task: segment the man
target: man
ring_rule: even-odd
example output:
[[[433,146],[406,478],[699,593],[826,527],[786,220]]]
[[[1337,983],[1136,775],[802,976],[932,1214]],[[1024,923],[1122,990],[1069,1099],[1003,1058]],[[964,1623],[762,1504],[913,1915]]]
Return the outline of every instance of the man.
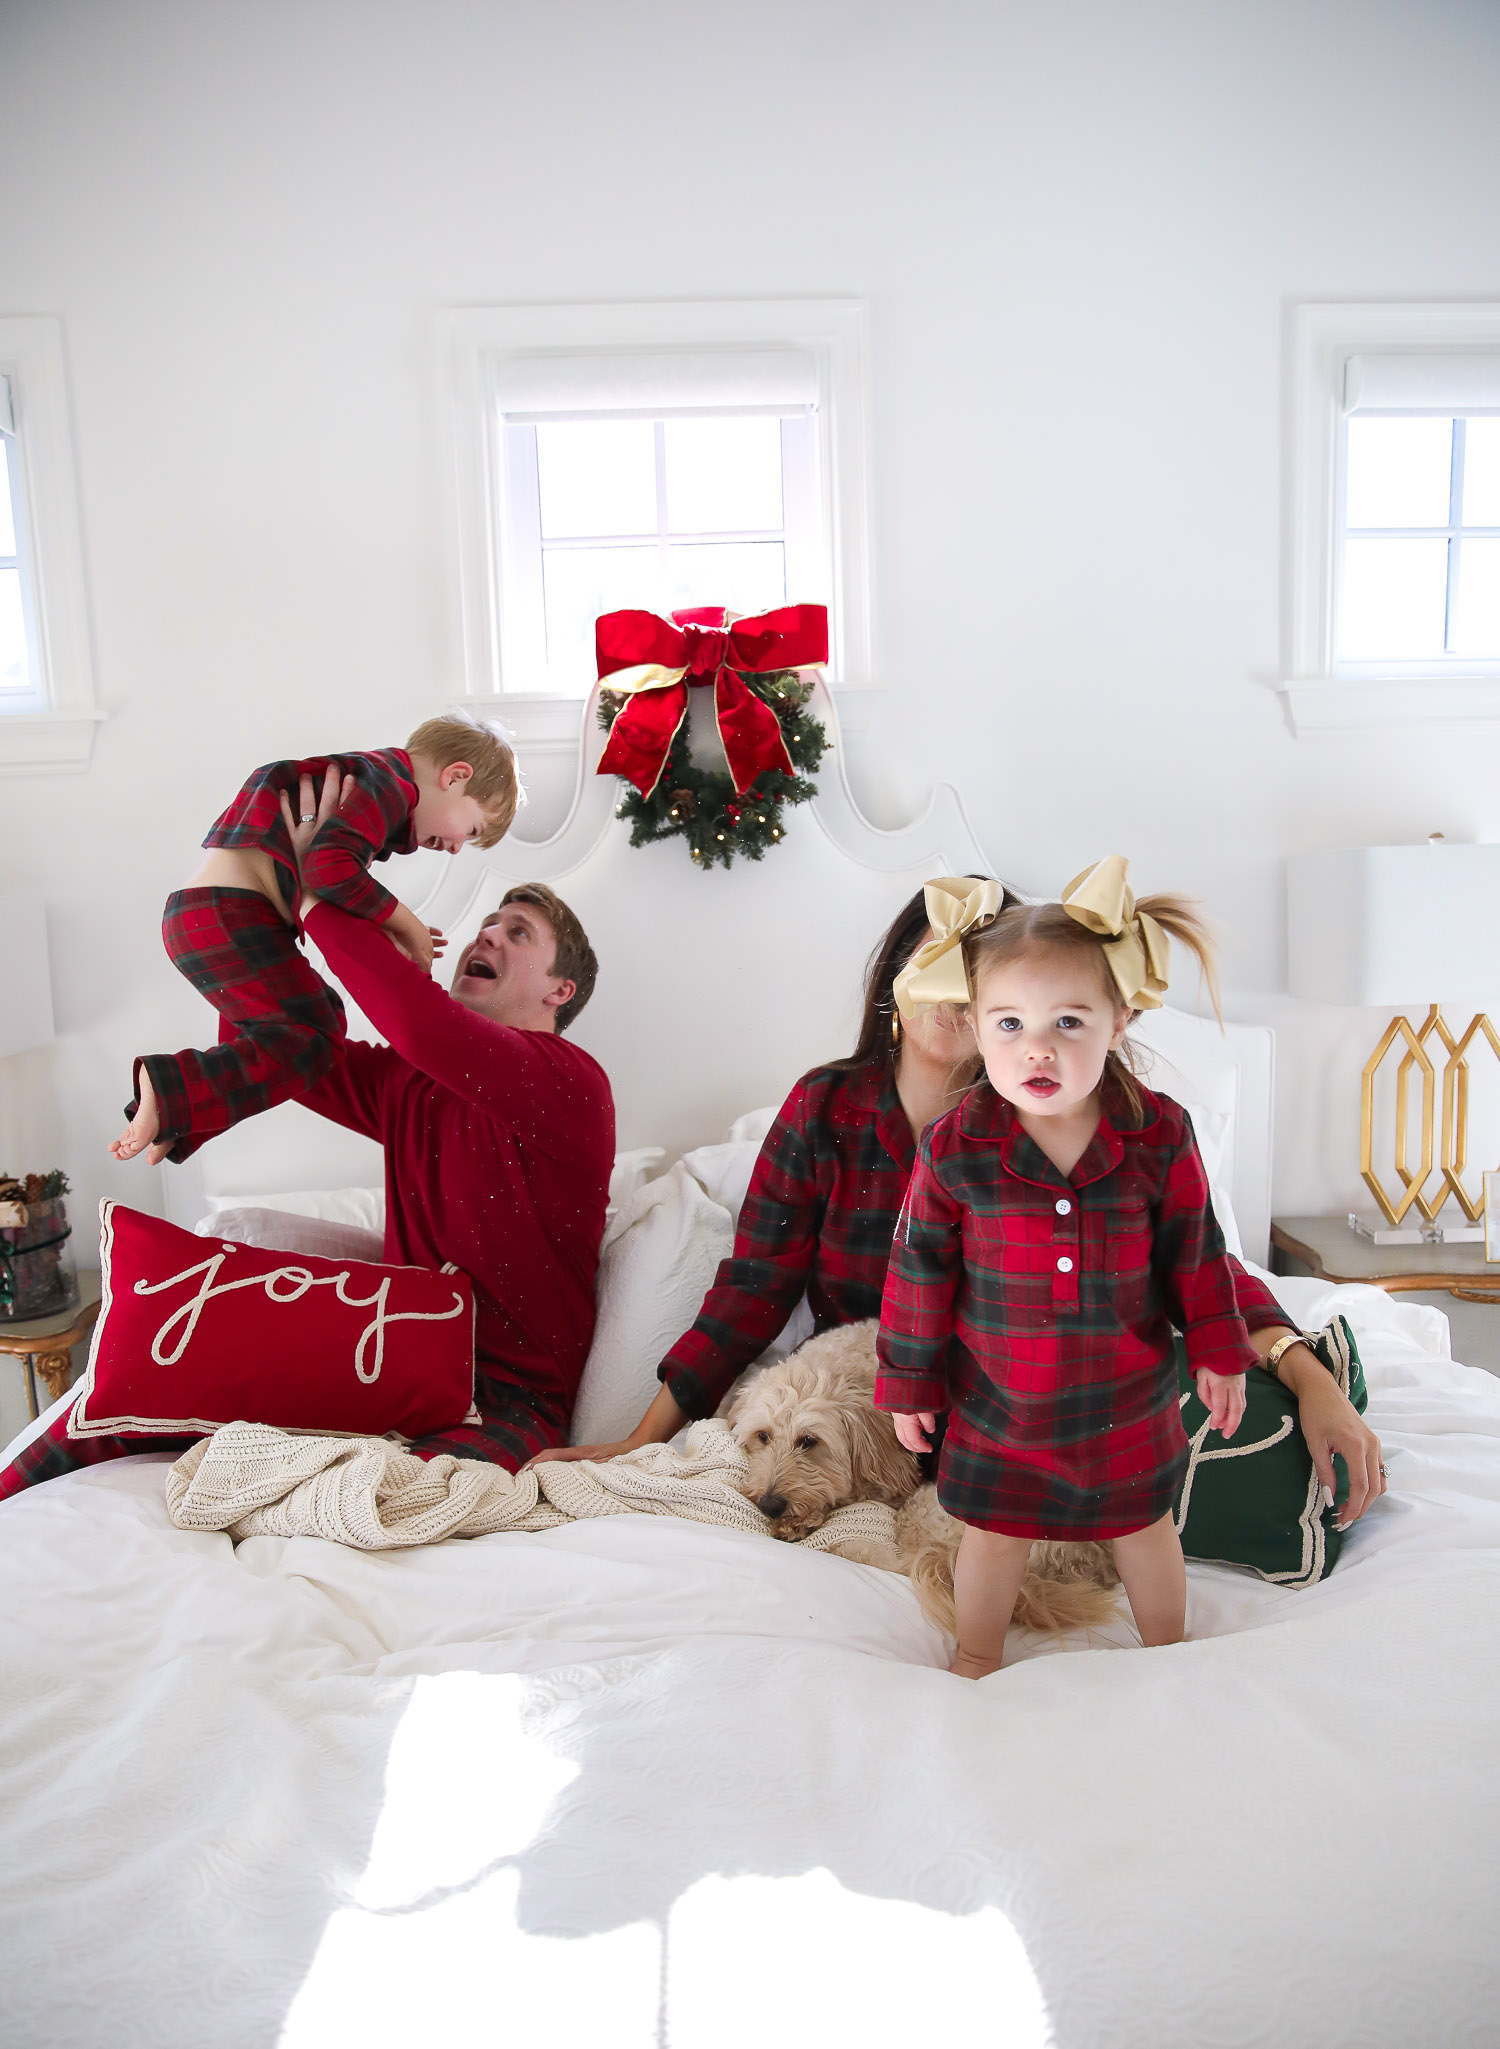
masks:
[[[513,1471],[537,1450],[562,1444],[593,1332],[595,1279],[614,1149],[614,1113],[609,1081],[597,1061],[561,1036],[592,994],[598,964],[578,919],[549,888],[526,883],[510,890],[459,958],[451,993],[446,993],[369,924],[312,898],[304,899],[305,927],[386,1045],[350,1044],[344,1061],[301,1099],[323,1115],[380,1140],[386,1153],[386,1260],[434,1268],[451,1261],[471,1278],[476,1300],[476,1401],[481,1423],[422,1439],[413,1449],[496,1462]],[[69,1440],[63,1414],[0,1475],[0,1499],[74,1468],[137,1452],[184,1449],[193,1438],[128,1437]],[[314,809],[308,784],[299,809],[306,818]],[[325,789],[322,816],[338,793]]]

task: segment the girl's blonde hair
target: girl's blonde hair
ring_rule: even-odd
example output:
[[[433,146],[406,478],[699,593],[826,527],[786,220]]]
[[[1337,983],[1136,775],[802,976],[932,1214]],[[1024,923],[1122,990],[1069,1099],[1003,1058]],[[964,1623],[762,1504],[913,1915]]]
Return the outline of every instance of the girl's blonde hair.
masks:
[[[964,948],[970,983],[977,1006],[982,978],[995,967],[1038,951],[1066,951],[1091,954],[1093,968],[1118,1012],[1126,1007],[1104,952],[1114,935],[1096,933],[1072,916],[1060,901],[1009,906],[987,927],[965,939]],[[1135,913],[1149,916],[1195,956],[1217,1018],[1222,1022],[1216,971],[1216,951],[1211,934],[1191,899],[1167,894],[1137,899]],[[1104,1093],[1121,1101],[1135,1120],[1142,1116],[1142,1098],[1132,1062],[1135,1053],[1128,1038],[1107,1055],[1102,1082]],[[976,1054],[970,1079],[977,1080],[983,1071],[983,1060]]]

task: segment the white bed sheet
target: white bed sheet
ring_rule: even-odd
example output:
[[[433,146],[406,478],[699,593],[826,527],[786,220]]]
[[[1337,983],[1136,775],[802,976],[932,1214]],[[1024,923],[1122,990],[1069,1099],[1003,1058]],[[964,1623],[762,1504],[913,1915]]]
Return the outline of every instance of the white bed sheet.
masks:
[[[629,1519],[373,1557],[318,1543],[180,1534],[165,1522],[160,1461],[131,1460],[48,1484],[0,1510],[0,1929],[6,2045],[378,2045],[451,2026],[486,2044],[535,2028],[549,2044],[736,2049],[789,2029],[806,2041],[885,2044],[936,2035],[1004,2045],[1475,2044],[1500,2040],[1495,1944],[1500,1608],[1500,1383],[1441,1357],[1441,1321],[1368,1290],[1277,1281],[1290,1311],[1309,1323],[1342,1306],[1359,1333],[1393,1484],[1321,1587],[1293,1593],[1220,1568],[1191,1568],[1192,1641],[1170,1650],[1060,1655],[1017,1642],[1018,1665],[973,1688],[944,1674],[945,1646],[901,1580],[839,1559],[676,1521]]]

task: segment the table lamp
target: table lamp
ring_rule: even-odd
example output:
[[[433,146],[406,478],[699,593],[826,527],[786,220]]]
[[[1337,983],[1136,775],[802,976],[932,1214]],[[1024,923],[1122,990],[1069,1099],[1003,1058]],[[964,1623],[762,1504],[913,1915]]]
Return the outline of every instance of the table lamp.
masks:
[[[1287,863],[1289,988],[1297,997],[1333,1005],[1427,1007],[1426,1019],[1415,1028],[1403,1013],[1394,1017],[1362,1070],[1361,1174],[1390,1229],[1373,1230],[1352,1215],[1350,1225],[1381,1242],[1481,1242],[1484,1193],[1472,1198],[1463,1184],[1469,1145],[1469,1055],[1485,1044],[1500,1061],[1500,1037],[1482,1010],[1457,1037],[1443,1016],[1441,1004],[1479,1004],[1500,991],[1500,844],[1455,843],[1436,833],[1425,844],[1324,850],[1291,856]],[[1387,1188],[1373,1158],[1376,1073],[1398,1045],[1393,1170],[1399,1187]],[[1420,1077],[1422,1110],[1419,1159],[1410,1164],[1407,1098],[1413,1068]],[[1451,1200],[1470,1224],[1438,1221]],[[1402,1224],[1414,1209],[1422,1221]]]

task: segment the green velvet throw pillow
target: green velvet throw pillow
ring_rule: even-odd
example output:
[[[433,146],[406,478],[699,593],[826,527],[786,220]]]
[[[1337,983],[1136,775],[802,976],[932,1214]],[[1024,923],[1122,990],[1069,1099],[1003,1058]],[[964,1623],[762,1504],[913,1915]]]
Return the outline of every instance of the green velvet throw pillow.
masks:
[[[1176,1508],[1176,1525],[1187,1557],[1250,1568],[1267,1580],[1296,1588],[1314,1584],[1334,1569],[1343,1541],[1334,1509],[1329,1509],[1299,1425],[1297,1400],[1265,1370],[1253,1369],[1246,1374],[1246,1411],[1235,1435],[1227,1441],[1210,1428],[1179,1338],[1177,1356],[1182,1420],[1189,1442],[1189,1464]],[[1346,1320],[1340,1315],[1306,1341],[1359,1412],[1365,1411],[1368,1396],[1354,1338]],[[1345,1461],[1335,1456],[1336,1504],[1347,1501],[1349,1486]]]

